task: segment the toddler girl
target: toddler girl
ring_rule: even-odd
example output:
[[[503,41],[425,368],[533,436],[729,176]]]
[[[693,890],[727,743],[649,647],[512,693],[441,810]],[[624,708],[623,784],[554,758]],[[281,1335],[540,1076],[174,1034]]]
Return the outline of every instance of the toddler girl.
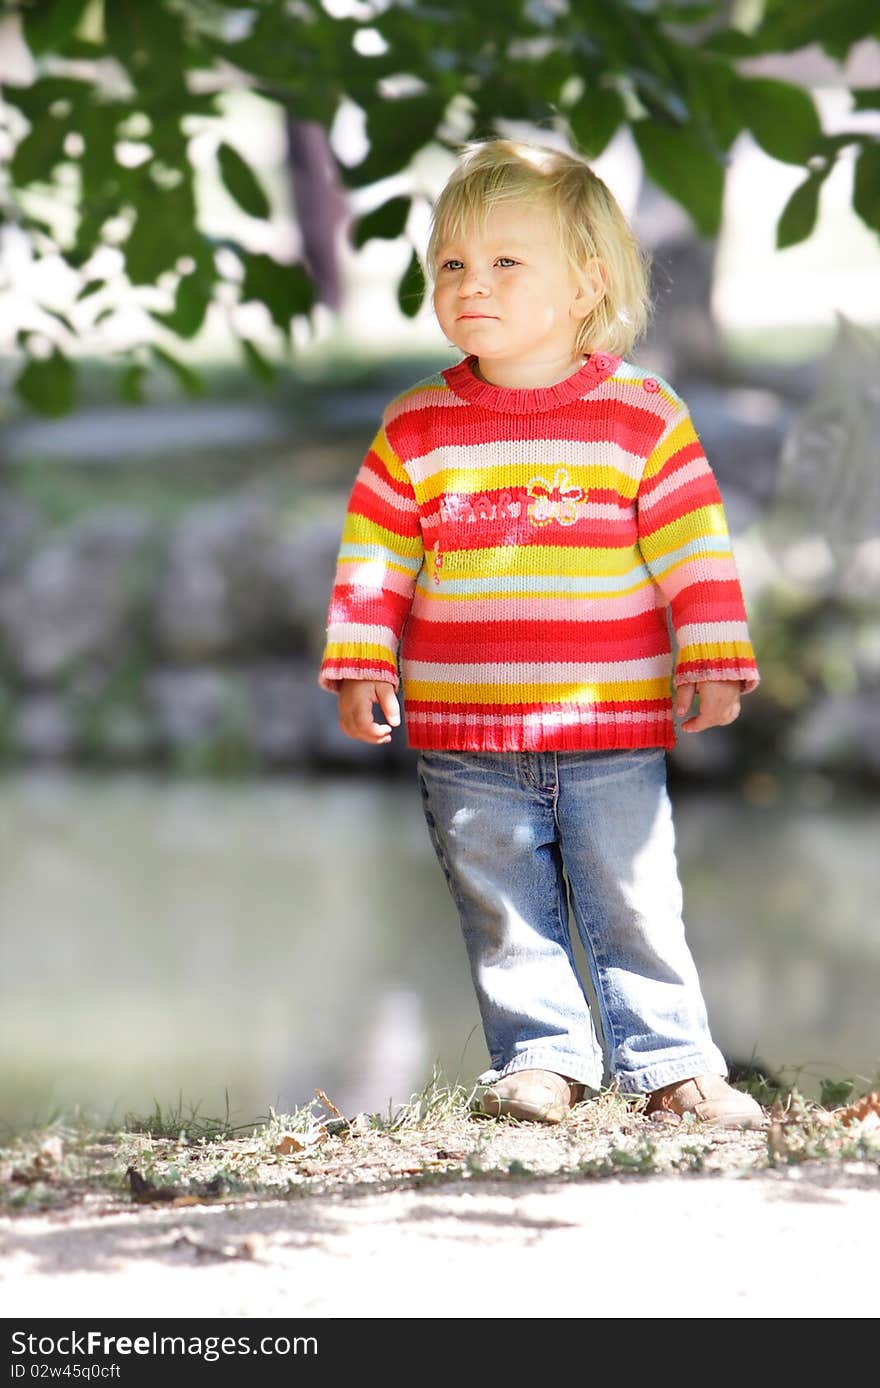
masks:
[[[438,323],[464,359],[408,388],[390,402],[351,489],[318,681],[339,696],[340,727],[352,738],[384,744],[399,721],[398,647],[409,745],[418,750],[418,777],[429,834],[460,916],[491,1064],[480,1076],[477,1106],[485,1113],[553,1123],[606,1077],[624,1092],[648,1095],[648,1113],[696,1116],[719,1125],[759,1126],[765,1118],[757,1102],[726,1084],[727,1066],[710,1033],[696,969],[685,940],[666,772],[666,749],[674,745],[673,705],[686,734],[731,722],[759,678],[720,494],[683,400],[666,381],[625,359],[648,319],[647,260],[608,188],[581,157],[517,140],[468,142],[434,209],[426,260]],[[570,909],[589,963],[604,1053],[571,949]],[[677,641],[674,667],[668,615]]]

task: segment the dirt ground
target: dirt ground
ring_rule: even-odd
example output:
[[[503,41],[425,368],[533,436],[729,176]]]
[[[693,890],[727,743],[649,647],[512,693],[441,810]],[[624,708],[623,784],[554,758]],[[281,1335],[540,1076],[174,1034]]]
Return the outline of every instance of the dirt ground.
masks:
[[[658,1125],[609,1101],[609,1107],[581,1105],[558,1127],[481,1120],[458,1113],[435,1114],[380,1132],[368,1117],[278,1124],[254,1136],[211,1141],[127,1133],[98,1137],[56,1132],[0,1152],[0,1301],[5,1316],[465,1318],[568,1317],[872,1317],[876,1315],[875,1251],[880,1240],[880,1144],[876,1123],[842,1125],[808,1105],[775,1114],[765,1131],[725,1131],[692,1124]]]

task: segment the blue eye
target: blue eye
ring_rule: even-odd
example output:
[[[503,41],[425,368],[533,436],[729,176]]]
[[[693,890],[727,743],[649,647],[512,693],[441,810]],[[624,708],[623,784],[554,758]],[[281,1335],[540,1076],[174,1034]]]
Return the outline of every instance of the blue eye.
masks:
[[[451,259],[442,263],[440,268],[445,269],[453,264],[459,266],[463,263],[459,260]],[[510,265],[514,265],[518,263],[516,260],[510,257],[499,257],[496,259],[503,261],[507,261]]]

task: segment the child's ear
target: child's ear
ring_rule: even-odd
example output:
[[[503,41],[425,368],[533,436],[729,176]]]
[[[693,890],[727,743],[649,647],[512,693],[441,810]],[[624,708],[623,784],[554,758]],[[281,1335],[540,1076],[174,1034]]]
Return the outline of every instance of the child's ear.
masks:
[[[586,281],[578,286],[572,306],[573,316],[585,319],[595,308],[604,296],[607,289],[607,269],[598,258],[593,258],[585,265],[583,277]]]

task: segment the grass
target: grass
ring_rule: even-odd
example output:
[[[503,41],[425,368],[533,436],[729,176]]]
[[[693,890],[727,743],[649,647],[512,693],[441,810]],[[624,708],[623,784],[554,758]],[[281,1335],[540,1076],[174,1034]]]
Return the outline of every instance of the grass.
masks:
[[[848,1123],[835,1116],[835,1107],[806,1100],[796,1086],[758,1072],[741,1084],[769,1104],[771,1120],[766,1131],[710,1129],[689,1118],[674,1126],[658,1125],[643,1117],[644,1099],[609,1089],[574,1109],[562,1124],[549,1126],[475,1117],[468,1106],[473,1091],[445,1080],[437,1068],[422,1090],[393,1112],[344,1116],[320,1089],[306,1106],[241,1124],[232,1122],[227,1093],[224,1116],[201,1115],[199,1105],[156,1105],[149,1115],[127,1114],[121,1125],[102,1127],[82,1117],[72,1121],[61,1116],[43,1127],[11,1136],[0,1148],[0,1210],[11,1215],[83,1208],[84,1212],[113,1213],[138,1203],[168,1206],[287,1200],[338,1192],[350,1197],[372,1192],[480,1181],[564,1181],[678,1174],[753,1175],[797,1164],[820,1164],[824,1170],[846,1174],[856,1162],[862,1175],[880,1171],[880,1125]],[[841,1081],[829,1081],[827,1098],[842,1100]]]

